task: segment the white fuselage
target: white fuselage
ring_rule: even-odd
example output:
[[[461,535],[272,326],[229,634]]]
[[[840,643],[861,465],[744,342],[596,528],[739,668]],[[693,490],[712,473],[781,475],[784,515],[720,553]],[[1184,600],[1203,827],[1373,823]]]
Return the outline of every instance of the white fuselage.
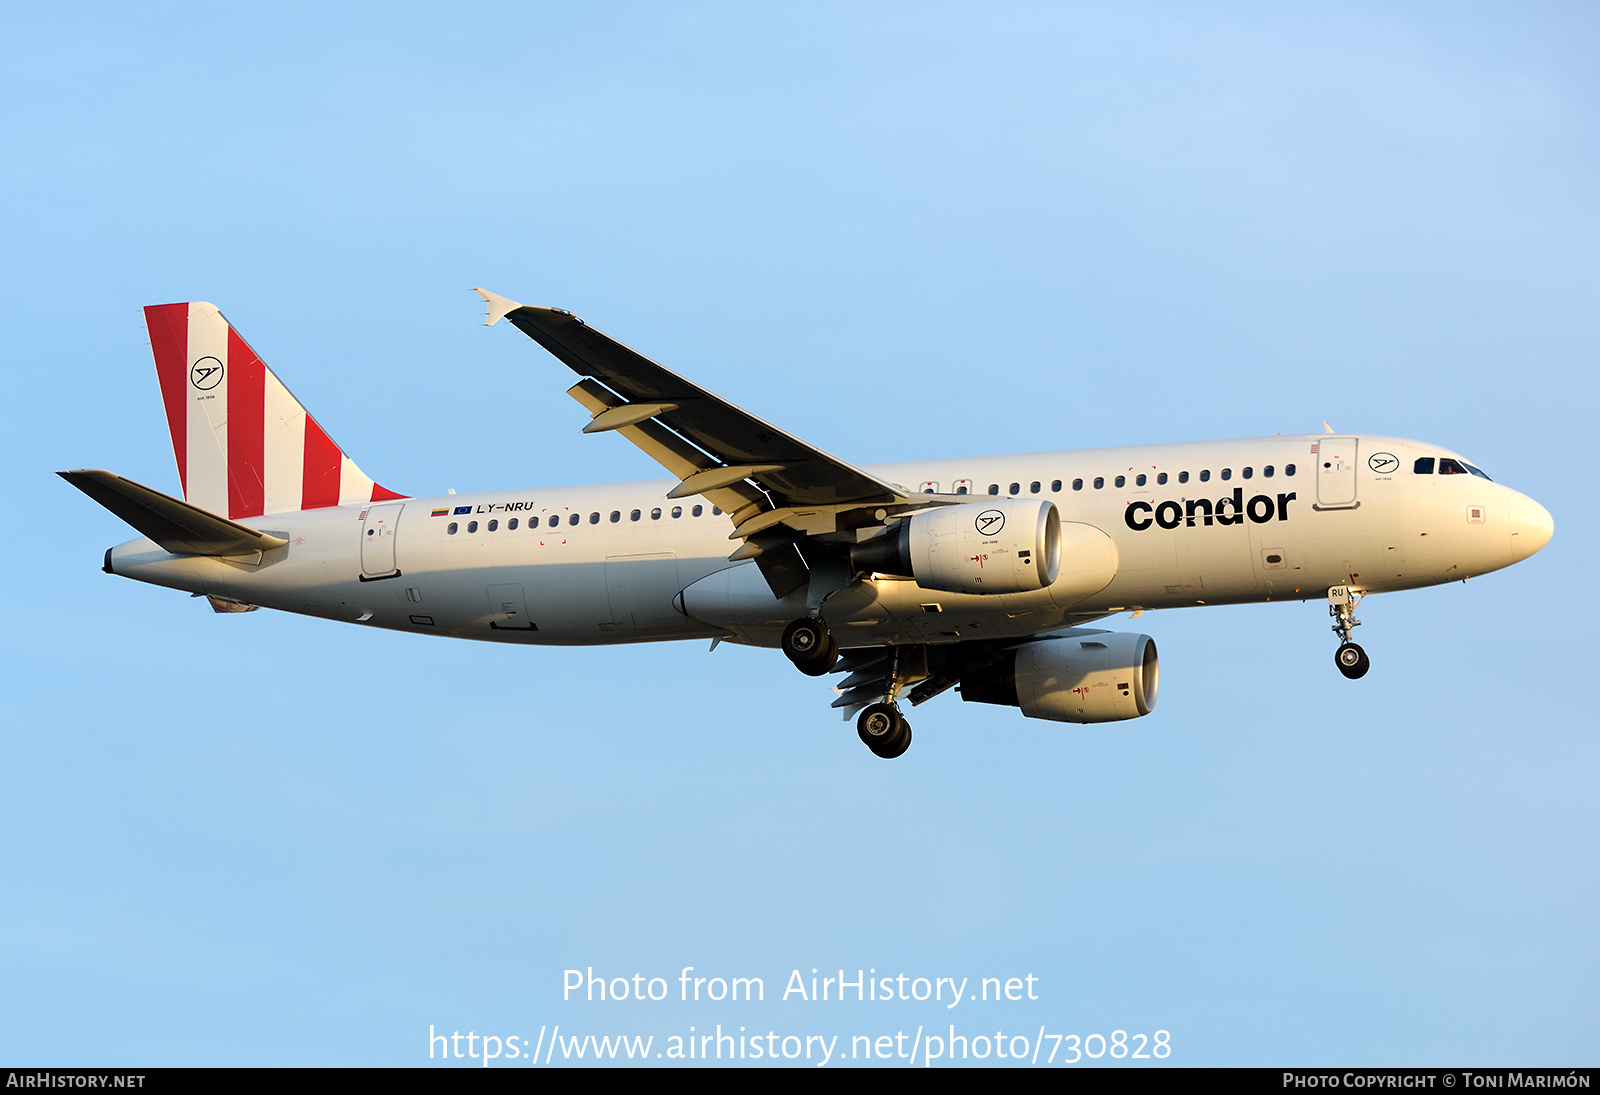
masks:
[[[875,577],[832,594],[820,611],[842,646],[1000,638],[1035,634],[1122,610],[1323,597],[1332,585],[1379,593],[1464,579],[1509,565],[1537,551],[1551,536],[1551,516],[1527,496],[1474,474],[1416,474],[1417,458],[1454,458],[1436,446],[1387,437],[1312,435],[914,462],[873,467],[869,471],[910,491],[947,494],[1040,496],[1056,503],[1063,521],[1092,525],[1112,538],[1119,558],[1113,579],[1095,592],[980,595],[931,592],[906,579]],[[386,628],[501,642],[580,645],[716,636],[774,646],[784,625],[807,612],[804,589],[783,603],[773,597],[754,562],[729,563],[731,524],[701,498],[666,499],[674,479],[422,498],[267,515],[250,524],[291,541],[288,546],[245,560],[172,555],[143,539],[116,546],[107,559],[116,574],[225,600]]]

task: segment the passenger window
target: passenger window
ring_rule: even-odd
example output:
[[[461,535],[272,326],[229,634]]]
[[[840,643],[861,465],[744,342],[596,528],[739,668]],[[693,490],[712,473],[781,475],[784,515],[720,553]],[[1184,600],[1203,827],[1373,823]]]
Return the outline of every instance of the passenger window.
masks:
[[[672,518],[676,519],[682,517],[683,510],[681,506],[676,506],[672,508],[671,513]]]
[[[519,519],[513,518],[508,521],[508,530],[516,530],[519,526]]]
[[[487,531],[492,532],[498,530],[498,520],[490,520],[487,525]]]
[[[1253,478],[1253,468],[1246,466],[1242,472],[1242,477],[1247,480]]]
[[[1020,491],[1020,484],[1015,482],[1010,484],[1008,493],[1013,496],[1018,494]]]
[[[467,530],[468,533],[475,533],[478,529],[478,522],[474,521],[468,523]]]
[[[1062,480],[1053,480],[1050,488],[1052,492],[1059,492],[1062,488]]]
[[[937,482],[928,481],[920,484],[918,490],[920,493],[931,494],[935,494],[939,491]]]
[[[1465,470],[1458,461],[1450,458],[1440,458],[1438,465],[1438,474],[1442,475],[1459,474],[1466,474]]]
[[[1163,472],[1158,474],[1157,479],[1158,485],[1165,485],[1168,481],[1168,473]]]
[[[569,526],[576,526],[580,523],[581,517],[579,513],[572,513],[568,519]]]
[[[1287,464],[1284,470],[1284,474],[1288,477],[1292,477],[1295,475],[1296,467],[1294,464]]]
[[[1269,465],[1264,467],[1263,472],[1263,476],[1266,478],[1272,478],[1274,475],[1274,466]]]
[[[630,511],[630,521],[637,522],[640,520],[642,515],[640,509],[634,509]]]
[[[1189,480],[1189,471],[1184,471],[1179,473],[1178,480],[1179,484],[1186,484]]]
[[[589,519],[589,524],[598,524],[600,520],[600,514],[597,512],[591,512]]]
[[[1225,481],[1231,480],[1232,474],[1232,469],[1226,468],[1221,471],[1221,479]]]
[[[1413,470],[1415,474],[1434,474],[1435,458],[1431,457],[1422,457],[1415,461]]]
[[[992,496],[997,496],[999,493],[999,484],[990,484],[988,488],[987,493]]]
[[[1114,484],[1117,488],[1121,488],[1125,486],[1126,482],[1126,477],[1122,475],[1115,476]]]
[[[1203,469],[1199,476],[1200,482],[1207,482],[1210,478],[1210,473],[1209,469]]]
[[[972,481],[963,479],[961,480],[956,480],[954,484],[954,493],[958,495],[966,495],[971,493]]]
[[[1146,485],[1147,481],[1147,476],[1141,472],[1136,478],[1136,485],[1141,487]]]
[[[697,517],[701,516],[703,513],[703,505],[695,505],[691,511],[692,516]]]
[[[723,511],[722,512],[718,506],[713,506],[712,511],[712,515],[721,515]]]
[[[1030,493],[1036,494],[1040,493],[1042,484],[1038,481],[1035,481],[1030,484]]]
[[[1084,482],[1081,478],[1073,479],[1072,488],[1075,491],[1081,491],[1083,488]]]
[[[1104,488],[1104,477],[1096,477],[1093,482],[1094,488],[1098,490]]]
[[[619,523],[621,518],[620,511],[611,511],[609,518],[611,523]]]
[[[531,529],[535,529],[539,527],[540,523],[540,519],[537,515],[529,518],[528,527]]]
[[[455,535],[458,531],[458,524],[455,522],[451,522],[447,528],[447,533],[450,535]]]

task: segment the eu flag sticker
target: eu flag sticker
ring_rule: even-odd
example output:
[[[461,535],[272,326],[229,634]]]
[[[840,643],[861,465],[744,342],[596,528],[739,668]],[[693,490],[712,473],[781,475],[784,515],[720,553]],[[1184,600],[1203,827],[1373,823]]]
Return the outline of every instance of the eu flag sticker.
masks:
[[[472,510],[472,506],[458,506],[454,510],[455,515],[469,514]]]

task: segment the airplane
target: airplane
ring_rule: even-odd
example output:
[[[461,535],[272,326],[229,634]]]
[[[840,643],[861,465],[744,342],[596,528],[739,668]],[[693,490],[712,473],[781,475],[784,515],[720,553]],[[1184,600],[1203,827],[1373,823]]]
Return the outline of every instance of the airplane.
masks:
[[[1149,715],[1158,697],[1159,659],[1151,636],[1088,626],[1122,612],[1326,597],[1338,642],[1334,663],[1351,680],[1364,676],[1371,659],[1350,637],[1362,597],[1468,579],[1529,558],[1554,534],[1549,511],[1458,454],[1430,444],[1387,436],[1320,434],[917,461],[862,468],[831,455],[701,388],[560,309],[524,305],[479,288],[491,327],[504,318],[581,377],[567,392],[589,413],[584,434],[616,432],[660,464],[672,478],[416,498],[384,488],[360,470],[211,303],[153,305],[143,310],[182,489],[181,499],[100,469],[58,473],[143,535],[105,551],[103,571],[205,597],[217,613],[275,609],[392,630],[525,645],[593,645],[695,639],[779,648],[805,675],[843,674],[832,702],[876,757],[901,757],[912,738],[900,701],[917,706],[954,687],[965,701],[1017,707],[1025,717],[1088,725]]]

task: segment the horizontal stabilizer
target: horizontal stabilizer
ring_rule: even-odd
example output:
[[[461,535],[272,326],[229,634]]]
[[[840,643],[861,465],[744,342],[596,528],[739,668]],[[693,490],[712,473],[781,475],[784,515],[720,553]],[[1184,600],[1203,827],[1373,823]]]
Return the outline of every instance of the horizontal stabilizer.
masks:
[[[285,546],[288,540],[252,529],[107,471],[85,469],[57,473],[63,478],[167,551],[177,554],[213,556],[231,556],[257,553]]]

